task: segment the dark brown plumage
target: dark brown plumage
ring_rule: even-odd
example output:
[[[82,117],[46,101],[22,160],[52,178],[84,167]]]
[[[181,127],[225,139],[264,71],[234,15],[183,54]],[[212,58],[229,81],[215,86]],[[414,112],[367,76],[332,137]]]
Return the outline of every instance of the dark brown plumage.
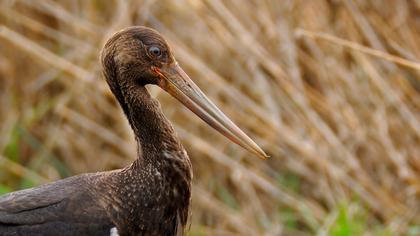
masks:
[[[188,77],[177,64],[167,43],[156,31],[145,27],[130,27],[115,34],[106,44],[101,55],[101,59],[106,80],[122,108],[135,134],[139,152],[137,160],[126,168],[112,171],[79,175],[35,188],[14,192],[0,197],[0,235],[109,235],[114,232],[118,235],[182,235],[187,223],[191,193],[192,167],[189,159],[173,128],[161,111],[159,103],[150,96],[144,85],[149,84],[158,85],[175,97],[213,127],[233,141],[260,156],[265,156],[264,152],[212,104]]]

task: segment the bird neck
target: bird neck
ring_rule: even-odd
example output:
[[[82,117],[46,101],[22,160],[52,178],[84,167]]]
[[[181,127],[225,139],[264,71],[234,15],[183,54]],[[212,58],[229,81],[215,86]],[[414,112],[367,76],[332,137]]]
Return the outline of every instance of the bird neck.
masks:
[[[151,97],[146,88],[143,86],[136,84],[137,85],[132,85],[128,88],[120,87],[124,97],[124,105],[122,105],[131,126],[134,132],[138,146],[138,158],[137,162],[141,162],[154,163],[159,162],[159,157],[164,153],[170,153],[184,150],[172,126],[163,113],[161,109],[158,101]]]
[[[169,235],[168,232],[175,232],[179,226],[185,227],[188,219],[191,190],[192,169],[190,161],[185,151],[177,137],[173,128],[162,112],[158,101],[152,98],[145,87],[138,84],[129,84],[128,79],[121,84],[109,83],[113,92],[117,98],[126,115],[133,130],[138,144],[138,159],[131,165],[115,173],[118,177],[106,182],[107,187],[100,189],[111,189],[104,192],[108,193],[114,191],[113,199],[109,203],[113,209],[111,213],[115,216],[116,224],[125,227],[119,227],[130,231],[124,231],[119,235]]]

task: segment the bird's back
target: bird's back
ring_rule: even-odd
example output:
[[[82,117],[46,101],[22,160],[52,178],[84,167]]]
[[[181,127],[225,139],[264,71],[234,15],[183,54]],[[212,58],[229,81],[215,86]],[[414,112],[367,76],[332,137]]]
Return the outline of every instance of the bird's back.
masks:
[[[26,235],[110,235],[111,228],[114,227],[105,210],[91,194],[91,190],[96,178],[101,176],[98,174],[84,174],[37,187],[11,193],[0,197],[0,235]]]
[[[190,194],[190,178],[182,181],[171,172],[160,175],[152,174],[141,169],[132,169],[128,167],[122,170],[79,175],[47,184],[34,188],[14,192],[0,197],[0,236],[23,236],[40,235],[44,236],[55,235],[65,236],[102,235],[130,235],[166,236],[183,235],[187,217]],[[176,182],[160,182],[170,177]],[[158,173],[154,169],[152,173]]]

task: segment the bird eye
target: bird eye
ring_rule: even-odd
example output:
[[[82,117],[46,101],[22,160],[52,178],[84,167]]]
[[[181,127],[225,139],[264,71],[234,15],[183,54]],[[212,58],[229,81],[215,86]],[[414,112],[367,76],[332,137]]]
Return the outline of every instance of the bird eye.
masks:
[[[155,57],[160,57],[161,55],[161,51],[159,47],[153,46],[149,48],[149,52],[151,56],[152,55]]]

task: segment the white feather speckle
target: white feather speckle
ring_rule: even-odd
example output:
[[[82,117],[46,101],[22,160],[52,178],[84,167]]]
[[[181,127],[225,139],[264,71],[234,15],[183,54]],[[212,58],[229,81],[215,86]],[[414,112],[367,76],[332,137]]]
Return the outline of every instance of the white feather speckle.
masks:
[[[118,231],[116,227],[112,227],[114,228],[111,228],[110,232],[110,236],[119,236]]]
[[[155,172],[155,176],[158,176],[156,177],[161,178],[161,172],[160,174],[159,170],[156,169]]]

